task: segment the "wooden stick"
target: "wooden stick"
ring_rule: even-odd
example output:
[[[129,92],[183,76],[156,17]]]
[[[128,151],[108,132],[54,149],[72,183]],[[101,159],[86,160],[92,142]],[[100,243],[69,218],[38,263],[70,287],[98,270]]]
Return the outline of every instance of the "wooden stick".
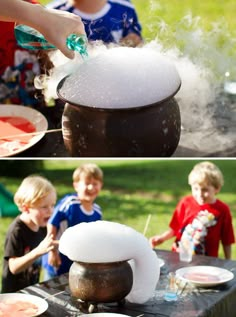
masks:
[[[29,133],[25,133],[12,135],[4,136],[0,136],[0,140],[4,140],[12,138],[23,137],[32,135],[33,136],[38,135],[44,133],[44,134],[46,133],[50,133],[62,131],[62,128],[58,129],[53,129],[49,130],[37,131]]]
[[[65,292],[65,290],[58,292],[54,294],[51,294],[43,298],[46,300],[56,296]]]
[[[151,214],[149,214],[146,221],[145,228],[144,229],[143,234],[145,237],[148,228],[151,217]]]

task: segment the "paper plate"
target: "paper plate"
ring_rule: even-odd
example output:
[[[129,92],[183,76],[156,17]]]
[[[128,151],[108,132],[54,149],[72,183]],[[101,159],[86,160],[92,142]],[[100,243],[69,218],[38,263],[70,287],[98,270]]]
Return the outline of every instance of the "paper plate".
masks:
[[[212,266],[193,266],[191,267],[187,267],[179,269],[176,272],[176,276],[196,286],[206,287],[207,286],[213,286],[225,283],[233,279],[234,278],[234,274],[228,270],[226,269],[221,268]]]
[[[40,297],[32,295],[19,293],[7,293],[3,294],[0,294],[0,303],[9,302],[10,300],[11,304],[13,302],[22,301],[30,303],[37,306],[38,310],[37,313],[32,315],[31,317],[39,316],[40,315],[48,309],[48,305],[47,301]],[[1,306],[0,308],[0,313],[1,311]]]
[[[36,110],[25,106],[15,105],[1,105],[0,103],[0,117],[21,117],[28,120],[35,126],[36,130],[36,132],[38,132],[42,131],[42,133],[40,133],[34,136],[30,139],[28,143],[19,145],[19,148],[13,149],[6,149],[7,153],[0,150],[0,157],[7,157],[15,155],[24,151],[31,147],[41,140],[45,134],[45,132],[48,128],[48,124],[47,120],[44,116],[43,114]],[[3,144],[5,145],[1,145],[2,150],[8,144]],[[6,141],[5,143],[10,143]]]

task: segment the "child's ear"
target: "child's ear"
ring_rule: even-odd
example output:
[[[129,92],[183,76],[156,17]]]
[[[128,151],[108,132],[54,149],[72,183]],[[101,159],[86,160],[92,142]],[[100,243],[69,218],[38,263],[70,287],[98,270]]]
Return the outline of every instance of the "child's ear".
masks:
[[[75,191],[77,192],[77,185],[78,183],[77,182],[73,182],[73,186]]]
[[[23,204],[21,208],[22,213],[23,212],[27,212],[28,214],[29,210],[29,206],[24,204]]]
[[[215,194],[218,194],[220,192],[221,188],[220,186],[219,188],[215,188]]]

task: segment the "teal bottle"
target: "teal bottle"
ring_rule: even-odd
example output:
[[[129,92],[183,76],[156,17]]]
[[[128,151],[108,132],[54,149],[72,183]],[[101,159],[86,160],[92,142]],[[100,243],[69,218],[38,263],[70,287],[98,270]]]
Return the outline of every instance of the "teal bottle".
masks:
[[[56,47],[47,41],[41,33],[34,29],[30,27],[25,25],[19,24],[20,25],[16,25],[14,29],[15,35],[18,45],[26,49],[32,50],[36,50],[40,49],[41,50],[56,49]],[[87,39],[86,35],[80,34],[82,35],[72,34],[70,35],[69,35],[66,41],[66,45],[70,50],[77,51],[81,54],[82,58],[86,59],[88,57],[87,46]]]

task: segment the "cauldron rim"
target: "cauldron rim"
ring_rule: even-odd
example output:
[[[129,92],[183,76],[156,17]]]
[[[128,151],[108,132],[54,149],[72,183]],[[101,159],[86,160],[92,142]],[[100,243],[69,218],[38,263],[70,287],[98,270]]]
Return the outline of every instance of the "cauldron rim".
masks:
[[[109,265],[115,264],[127,262],[131,260],[132,259],[127,259],[123,260],[112,261],[106,262],[89,262],[74,260],[73,262],[81,264],[87,264],[96,265],[100,265],[111,264]]]
[[[92,111],[112,112],[123,112],[132,110],[132,111],[136,110],[140,110],[145,108],[149,108],[163,103],[174,97],[180,89],[181,87],[181,79],[178,86],[173,93],[169,95],[169,96],[158,101],[147,105],[137,106],[133,106],[121,108],[111,108],[107,107],[101,108],[103,107],[97,107],[86,105],[84,105],[73,102],[66,98],[61,95],[60,90],[62,87],[65,81],[70,75],[68,75],[61,79],[57,86],[57,94],[60,99],[64,102],[77,107],[83,107],[84,109],[88,109]]]

